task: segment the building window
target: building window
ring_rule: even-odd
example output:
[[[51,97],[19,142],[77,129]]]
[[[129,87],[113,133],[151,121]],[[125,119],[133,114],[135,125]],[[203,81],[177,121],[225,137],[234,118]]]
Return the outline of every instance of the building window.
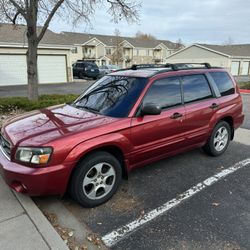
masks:
[[[75,47],[71,49],[71,53],[75,54],[78,53],[77,47]]]
[[[106,53],[107,55],[111,55],[111,48],[106,48]]]

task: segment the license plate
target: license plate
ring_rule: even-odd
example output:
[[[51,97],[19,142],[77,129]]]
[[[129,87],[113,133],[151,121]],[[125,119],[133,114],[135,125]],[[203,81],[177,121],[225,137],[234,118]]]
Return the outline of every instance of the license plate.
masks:
[[[91,72],[94,72],[94,69],[91,69]]]

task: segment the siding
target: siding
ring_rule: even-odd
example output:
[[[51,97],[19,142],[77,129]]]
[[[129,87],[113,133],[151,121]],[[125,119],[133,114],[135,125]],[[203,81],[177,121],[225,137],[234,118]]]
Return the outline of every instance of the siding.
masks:
[[[168,58],[166,58],[166,62],[171,63],[190,62],[198,62],[196,63],[203,62],[207,62],[214,66],[224,67],[226,68],[230,68],[230,61],[228,57],[200,48],[196,46],[192,46],[189,48],[185,49],[182,51]]]

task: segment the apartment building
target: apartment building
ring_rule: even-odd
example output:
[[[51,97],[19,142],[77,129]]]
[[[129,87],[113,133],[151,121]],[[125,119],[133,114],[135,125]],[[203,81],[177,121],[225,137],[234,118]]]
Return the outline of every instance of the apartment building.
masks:
[[[83,60],[92,61],[99,65],[117,64],[120,67],[128,67],[134,64],[159,63],[163,63],[166,57],[174,53],[180,49],[175,43],[165,40],[150,40],[137,38],[127,37],[120,37],[108,35],[104,35],[68,32],[61,33],[66,37],[66,40],[74,46],[71,51],[71,62],[72,64],[78,60]]]

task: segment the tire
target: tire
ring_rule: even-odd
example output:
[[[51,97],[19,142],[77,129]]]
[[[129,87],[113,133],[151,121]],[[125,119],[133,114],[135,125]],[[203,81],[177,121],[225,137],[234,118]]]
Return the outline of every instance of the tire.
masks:
[[[70,193],[72,198],[79,203],[84,207],[94,207],[106,202],[111,198],[116,191],[121,181],[122,177],[122,170],[120,162],[112,155],[108,153],[103,151],[99,151],[89,155],[82,161],[78,164],[72,176],[70,186]]]
[[[218,156],[223,154],[226,150],[229,144],[231,136],[231,132],[232,133],[230,125],[226,122],[224,121],[220,121],[214,128],[211,135],[203,148],[206,153],[211,156]]]

